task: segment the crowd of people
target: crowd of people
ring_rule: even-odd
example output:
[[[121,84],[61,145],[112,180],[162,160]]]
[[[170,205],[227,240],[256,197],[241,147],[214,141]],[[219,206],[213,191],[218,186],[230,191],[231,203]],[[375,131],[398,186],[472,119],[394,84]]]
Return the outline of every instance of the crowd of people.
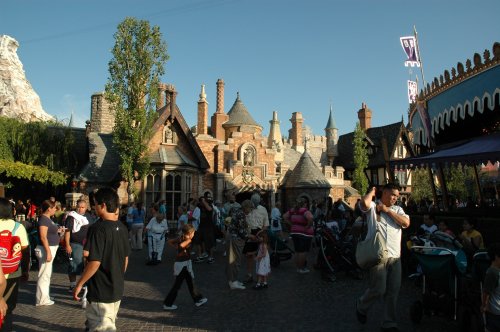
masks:
[[[83,197],[77,201],[74,211],[68,211],[52,197],[37,206],[28,199],[26,205],[20,200],[13,204],[12,200],[0,199],[0,230],[13,229],[16,221],[21,225],[15,234],[21,238],[23,261],[19,270],[4,277],[0,273],[0,293],[9,294],[0,298],[0,313],[4,318],[4,330],[9,331],[12,326],[12,312],[16,306],[19,282],[28,278],[30,259],[30,245],[38,261],[38,273],[35,306],[49,306],[55,304],[50,292],[50,284],[54,260],[57,255],[65,254],[69,259],[68,270],[69,290],[86,310],[86,329],[91,330],[113,330],[124,289],[125,273],[131,251],[143,251],[143,244],[147,244],[146,264],[151,265],[161,264],[167,242],[175,251],[173,266],[174,283],[163,301],[163,310],[177,310],[175,302],[179,288],[185,280],[195,306],[202,306],[208,301],[194,283],[194,271],[197,263],[214,263],[217,245],[222,248],[226,278],[230,290],[243,290],[247,288],[262,290],[269,288],[271,268],[269,235],[275,236],[283,242],[293,244],[296,270],[298,274],[309,274],[315,262],[308,261],[308,254],[314,245],[316,224],[322,220],[339,234],[356,225],[355,218],[362,221],[368,235],[379,231],[386,240],[388,259],[369,269],[369,282],[367,291],[356,300],[355,315],[361,324],[366,324],[370,307],[380,298],[384,298],[384,314],[381,329],[385,331],[397,331],[397,300],[402,277],[401,258],[402,231],[410,226],[410,219],[399,199],[398,187],[386,184],[377,196],[375,187],[359,200],[355,209],[350,209],[340,200],[327,206],[323,203],[309,202],[306,197],[298,197],[292,207],[282,211],[279,201],[269,210],[264,206],[259,193],[253,193],[249,199],[237,203],[235,195],[229,192],[226,202],[214,201],[210,192],[177,207],[176,224],[167,222],[167,211],[170,207],[163,200],[146,209],[140,201],[121,208],[116,191],[110,188],[100,188],[90,197]],[[464,219],[463,232],[457,235],[470,258],[474,252],[486,249],[483,237],[475,227],[475,219]],[[499,317],[500,290],[490,281],[487,285],[483,306],[492,322]],[[432,214],[426,212],[418,232],[430,234],[439,231],[455,236],[443,219],[436,225]],[[498,254],[492,251],[492,270],[499,269]]]

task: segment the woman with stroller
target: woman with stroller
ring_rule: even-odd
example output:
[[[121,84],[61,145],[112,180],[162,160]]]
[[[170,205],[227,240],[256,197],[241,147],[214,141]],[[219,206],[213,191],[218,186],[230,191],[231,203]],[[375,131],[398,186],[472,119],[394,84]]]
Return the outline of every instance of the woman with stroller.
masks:
[[[297,272],[301,274],[309,273],[311,271],[307,268],[306,259],[307,253],[310,251],[311,243],[314,234],[313,219],[313,215],[308,209],[308,203],[306,199],[302,197],[296,199],[295,207],[286,212],[283,217],[286,222],[291,225],[291,235],[294,243],[295,253],[296,251],[295,257]]]
[[[161,262],[165,241],[166,236],[168,233],[168,224],[164,214],[160,213],[157,204],[153,208],[153,213],[154,215],[149,222],[145,229],[147,231],[148,241],[148,246],[149,260],[148,265],[155,265]]]

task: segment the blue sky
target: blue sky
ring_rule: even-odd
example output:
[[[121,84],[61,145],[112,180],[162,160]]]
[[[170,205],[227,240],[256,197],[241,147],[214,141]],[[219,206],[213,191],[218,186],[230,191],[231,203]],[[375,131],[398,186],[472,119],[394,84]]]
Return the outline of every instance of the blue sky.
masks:
[[[399,43],[399,37],[412,34],[414,24],[417,28],[426,81],[430,81],[444,71],[487,49],[491,50],[494,42],[500,40],[500,0],[473,1],[457,0],[388,1],[358,0],[343,1],[249,0],[165,0],[161,1],[143,0],[32,1],[12,0],[2,2],[0,13],[0,34],[7,34],[19,41],[18,55],[24,66],[26,76],[39,96],[44,110],[62,120],[74,113],[74,124],[83,127],[90,114],[90,100],[93,93],[103,90],[108,77],[108,65],[117,25],[127,16],[150,21],[151,25],[158,25],[168,46],[169,60],[166,65],[166,73],[162,81],[174,84],[179,92],[177,102],[189,126],[196,125],[196,109],[201,84],[205,84],[210,115],[215,111],[217,78],[225,80],[225,112],[229,111],[239,90],[242,100],[256,121],[264,127],[264,135],[268,134],[272,111],[277,111],[283,135],[291,127],[290,120],[292,112],[302,112],[307,125],[317,134],[324,134],[331,101],[340,135],[353,131],[357,118],[357,111],[364,101],[373,111],[372,126],[381,126],[399,121],[403,115],[406,123],[408,106],[406,91],[409,69],[404,66],[405,55]],[[413,80],[419,71],[413,67]]]

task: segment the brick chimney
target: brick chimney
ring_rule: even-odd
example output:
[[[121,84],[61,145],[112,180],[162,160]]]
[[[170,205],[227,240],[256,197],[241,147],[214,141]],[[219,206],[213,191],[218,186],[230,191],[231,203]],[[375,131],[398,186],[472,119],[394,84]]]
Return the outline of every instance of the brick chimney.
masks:
[[[290,130],[290,137],[292,140],[292,149],[295,149],[296,151],[303,152],[304,150],[302,135],[302,128],[303,118],[301,113],[299,112],[294,112],[293,114],[292,112],[292,117],[290,120],[292,124],[292,128]]]
[[[216,113],[224,113],[224,84],[225,86],[223,79],[218,79],[216,84],[217,86],[217,98]]]
[[[216,85],[217,83],[217,101],[216,112],[211,118],[211,126],[212,136],[221,141],[225,141],[225,131],[221,124],[225,123],[229,119],[228,115],[224,113],[224,82],[222,79],[218,79]]]
[[[197,134],[200,135],[207,135],[208,133],[208,103],[206,99],[205,86],[206,85],[201,85],[201,92],[199,96],[197,116],[198,121],[197,122]]]
[[[163,83],[159,83],[158,88],[158,93],[157,106],[157,111],[164,107],[166,104],[166,98],[167,84]]]
[[[358,118],[360,123],[360,127],[365,131],[370,128],[371,128],[371,124],[372,112],[363,101],[361,109],[358,112]]]

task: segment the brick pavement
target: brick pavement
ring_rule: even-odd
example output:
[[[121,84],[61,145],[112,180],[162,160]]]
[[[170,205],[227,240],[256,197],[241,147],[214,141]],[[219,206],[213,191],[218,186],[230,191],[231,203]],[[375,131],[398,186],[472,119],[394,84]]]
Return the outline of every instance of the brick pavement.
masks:
[[[194,266],[197,285],[209,301],[200,308],[193,305],[186,286],[181,287],[176,303],[179,308],[172,312],[162,311],[162,301],[173,282],[172,269],[173,251],[168,247],[163,262],[157,266],[145,266],[146,248],[141,252],[132,252],[126,279],[125,291],[118,317],[117,325],[118,331],[339,331],[360,331],[365,332],[378,331],[381,318],[381,305],[374,306],[368,317],[368,324],[364,327],[356,321],[354,313],[354,300],[365,290],[366,282],[352,279],[341,272],[335,284],[322,281],[317,270],[305,275],[297,274],[291,260],[281,262],[280,266],[273,269],[268,289],[259,291],[251,289],[229,291],[224,272],[224,259],[218,251],[215,264],[199,263]],[[83,331],[85,317],[84,312],[67,291],[68,283],[63,264],[57,264],[52,278],[52,291],[56,304],[49,307],[34,307],[37,271],[30,272],[30,282],[21,286],[18,305],[14,317],[16,331]],[[408,318],[407,308],[419,295],[419,289],[409,282],[404,282],[400,299],[400,327],[402,331],[457,331],[457,324],[444,318],[426,317],[418,328],[414,328]],[[312,253],[309,261],[315,260]]]

